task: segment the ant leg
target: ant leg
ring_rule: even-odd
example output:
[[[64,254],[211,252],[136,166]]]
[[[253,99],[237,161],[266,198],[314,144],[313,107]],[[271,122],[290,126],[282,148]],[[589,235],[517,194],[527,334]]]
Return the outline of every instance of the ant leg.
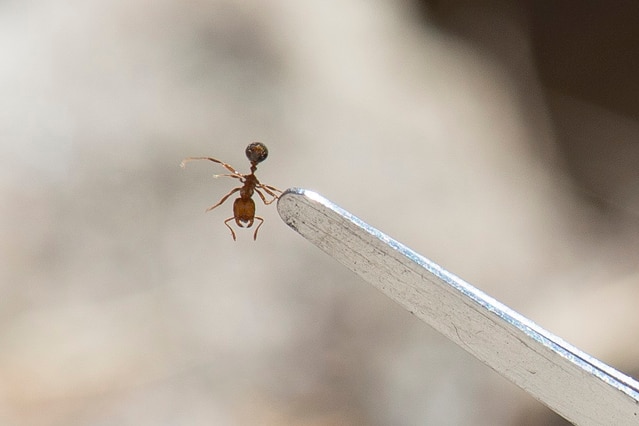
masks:
[[[245,177],[243,175],[237,174],[239,175],[233,174],[216,174],[212,176],[215,178],[223,177],[227,177],[236,178],[241,180]]]
[[[257,234],[259,229],[264,222],[264,219],[258,216],[256,216],[253,218],[260,220],[260,222],[257,226],[254,233],[254,241],[256,240]]]
[[[283,193],[283,191],[275,187],[269,185],[261,184],[259,185],[265,189],[269,189],[275,192]]]
[[[276,199],[280,197],[271,189],[274,189],[280,192],[281,193],[283,192],[275,188],[271,187],[267,185],[260,184],[255,188],[259,188],[263,190],[270,195]]]
[[[238,187],[237,187],[224,196],[218,203],[206,209],[205,212],[206,212],[210,211],[224,203],[232,194],[240,190],[242,188]]]
[[[234,241],[236,241],[236,235],[234,231],[228,223],[230,221],[234,219],[234,217],[230,217],[224,221],[224,223],[229,229],[232,235]]]
[[[186,163],[193,161],[200,160],[206,160],[214,162],[220,164],[234,175],[241,176],[241,174],[237,171],[230,165],[214,158],[208,157],[190,157],[183,159],[180,165],[181,167],[185,167]]]
[[[267,201],[264,195],[259,189],[255,188],[255,191],[260,197],[266,206],[272,203],[278,199],[278,197],[272,194],[274,198],[269,201]]]

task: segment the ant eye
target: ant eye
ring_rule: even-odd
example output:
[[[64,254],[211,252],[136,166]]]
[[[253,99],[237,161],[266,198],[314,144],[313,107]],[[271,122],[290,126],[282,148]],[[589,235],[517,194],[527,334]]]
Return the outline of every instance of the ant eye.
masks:
[[[259,142],[255,142],[248,145],[245,152],[247,157],[251,163],[259,163],[265,160],[268,155],[268,151],[267,147],[263,144]]]

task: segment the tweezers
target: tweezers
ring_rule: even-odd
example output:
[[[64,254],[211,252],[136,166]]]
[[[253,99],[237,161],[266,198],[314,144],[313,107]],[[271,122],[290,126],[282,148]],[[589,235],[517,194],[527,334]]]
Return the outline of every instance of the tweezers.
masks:
[[[392,299],[404,308],[572,423],[579,425],[639,425],[639,382],[581,351],[424,257],[316,193],[305,189],[291,188],[284,192],[278,200],[278,212],[287,225]]]

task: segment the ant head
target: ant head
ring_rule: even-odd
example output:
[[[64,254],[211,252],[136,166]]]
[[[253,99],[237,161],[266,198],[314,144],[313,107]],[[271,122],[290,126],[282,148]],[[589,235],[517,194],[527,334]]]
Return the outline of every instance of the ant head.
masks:
[[[247,157],[252,164],[256,164],[261,162],[265,160],[268,155],[268,151],[267,147],[263,144],[259,142],[255,142],[248,145],[246,149],[245,153]]]

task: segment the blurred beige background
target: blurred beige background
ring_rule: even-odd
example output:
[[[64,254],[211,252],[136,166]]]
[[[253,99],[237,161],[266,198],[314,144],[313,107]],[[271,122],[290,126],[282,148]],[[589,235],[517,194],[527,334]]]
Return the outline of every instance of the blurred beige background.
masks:
[[[206,162],[177,167],[185,156],[214,156],[248,172],[244,149],[253,140],[266,142],[271,155],[257,170],[261,181],[284,189],[293,186],[312,188],[589,353],[627,373],[639,371],[638,267],[639,237],[638,127],[632,84],[620,85],[617,66],[633,76],[637,61],[616,65],[611,57],[602,61],[591,37],[578,27],[604,12],[593,10],[580,15],[542,1],[532,8],[524,2],[296,1],[7,0],[0,2],[0,358],[0,425],[548,425],[548,410],[341,267],[282,223],[274,207],[257,206],[265,222],[255,243],[251,231],[239,230],[236,243],[222,222],[231,215],[231,203],[204,214],[236,182],[210,177],[224,170]],[[624,11],[608,17],[613,34]]]

